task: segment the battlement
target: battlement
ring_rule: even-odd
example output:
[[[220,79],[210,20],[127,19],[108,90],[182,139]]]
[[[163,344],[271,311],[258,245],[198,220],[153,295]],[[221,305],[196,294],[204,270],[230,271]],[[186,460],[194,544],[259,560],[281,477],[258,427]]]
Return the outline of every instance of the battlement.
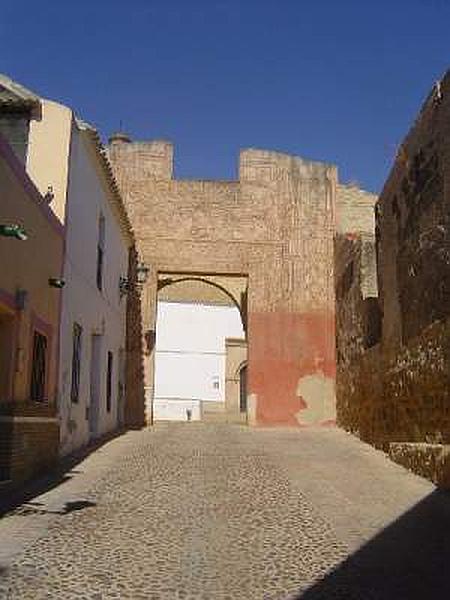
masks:
[[[286,181],[293,178],[306,180],[317,179],[325,177],[337,179],[337,170],[335,166],[322,162],[306,160],[298,156],[275,151],[253,148],[245,149],[240,152],[239,169],[239,179],[241,182],[250,181],[262,181],[268,183],[274,183]]]
[[[306,160],[300,157],[279,152],[261,149],[250,148],[241,150],[239,156],[239,175],[238,180],[225,181],[221,180],[185,179],[175,180],[181,182],[195,182],[209,184],[233,185],[239,182],[263,182],[267,184],[276,184],[293,178],[306,180],[326,178],[337,179],[336,167],[326,163]],[[174,147],[172,143],[162,140],[155,140],[134,142],[125,133],[117,133],[110,137],[109,153],[113,162],[118,163],[135,179],[141,179],[151,178],[159,180],[174,180]]]
[[[112,135],[109,141],[109,154],[113,162],[120,162],[133,177],[143,179],[150,177],[163,180],[171,180],[173,177],[173,169],[174,151],[173,144],[167,141],[161,140],[155,140],[139,142],[134,142],[124,134],[121,133]]]

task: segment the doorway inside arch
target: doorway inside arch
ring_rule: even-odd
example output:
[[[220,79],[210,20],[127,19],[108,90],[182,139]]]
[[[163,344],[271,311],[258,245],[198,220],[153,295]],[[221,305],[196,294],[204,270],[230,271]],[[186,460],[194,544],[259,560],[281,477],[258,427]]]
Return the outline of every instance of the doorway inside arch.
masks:
[[[239,372],[239,396],[240,412],[247,414],[247,364],[245,363],[241,368]]]
[[[241,307],[241,293],[246,290],[246,278],[211,277],[207,279],[198,277],[172,276],[170,282],[160,285],[157,309],[155,356],[155,380],[152,412],[154,421],[241,421],[240,409],[236,410],[236,403],[229,395],[233,393],[228,380],[229,351],[228,340],[237,340],[246,349],[246,340]]]

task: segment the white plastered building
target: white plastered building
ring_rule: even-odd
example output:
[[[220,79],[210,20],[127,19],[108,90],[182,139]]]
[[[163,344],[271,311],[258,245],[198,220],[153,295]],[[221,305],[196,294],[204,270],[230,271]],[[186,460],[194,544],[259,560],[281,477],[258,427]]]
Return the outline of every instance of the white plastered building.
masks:
[[[211,305],[181,302],[160,302],[158,304],[155,364],[155,394],[153,402],[153,413],[155,421],[164,420],[174,421],[201,420],[208,409],[225,410],[226,390],[226,339],[230,337],[243,338],[244,334],[241,318],[237,309],[229,306]]]
[[[39,110],[33,109],[26,127],[27,143],[24,157],[26,169],[41,193],[46,196],[53,210],[65,228],[65,249],[59,343],[59,369],[57,398],[59,410],[62,454],[66,454],[117,428],[122,420],[125,397],[126,297],[120,290],[121,278],[127,278],[129,251],[134,241],[130,224],[115,183],[106,155],[95,128],[77,119],[70,108],[35,95],[6,77],[0,75],[0,85],[11,90],[12,95],[18,92],[39,100]]]

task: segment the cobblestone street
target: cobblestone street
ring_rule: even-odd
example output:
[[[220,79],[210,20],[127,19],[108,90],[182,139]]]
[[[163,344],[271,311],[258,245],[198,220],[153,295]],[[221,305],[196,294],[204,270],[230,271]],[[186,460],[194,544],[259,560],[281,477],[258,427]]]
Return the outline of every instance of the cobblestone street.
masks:
[[[5,516],[0,522],[0,597],[25,600],[54,599],[244,599],[389,598],[401,599],[449,597],[448,575],[450,516],[450,498],[430,484],[388,461],[384,455],[338,429],[307,430],[249,429],[245,427],[189,423],[157,426],[151,430],[128,433],[105,444],[73,469],[67,480]]]

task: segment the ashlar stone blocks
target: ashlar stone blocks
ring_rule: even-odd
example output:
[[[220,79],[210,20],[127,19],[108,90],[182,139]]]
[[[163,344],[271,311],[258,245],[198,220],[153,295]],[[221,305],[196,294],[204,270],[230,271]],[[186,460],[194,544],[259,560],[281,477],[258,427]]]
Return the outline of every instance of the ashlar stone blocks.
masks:
[[[119,139],[110,145],[110,159],[135,231],[139,252],[151,270],[143,301],[144,331],[150,340],[155,329],[158,273],[171,273],[210,276],[236,275],[248,277],[247,307],[248,369],[248,402],[257,424],[302,425],[333,422],[335,417],[334,382],[335,372],[334,301],[334,258],[335,206],[337,175],[335,167],[279,153],[251,149],[240,152],[239,181],[176,180],[172,178],[173,150],[168,142],[129,143]],[[153,370],[152,348],[148,348],[146,379],[147,394],[152,394]]]

